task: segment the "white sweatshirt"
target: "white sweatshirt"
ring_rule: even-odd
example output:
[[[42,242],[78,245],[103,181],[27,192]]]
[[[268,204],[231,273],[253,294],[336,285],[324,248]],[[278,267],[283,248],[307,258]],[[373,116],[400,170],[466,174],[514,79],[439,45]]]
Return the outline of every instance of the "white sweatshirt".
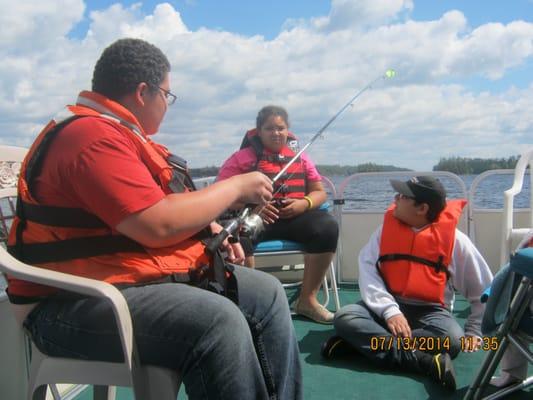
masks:
[[[445,291],[445,303],[448,308],[452,309],[454,298],[454,288],[469,301],[471,308],[469,316],[464,327],[465,334],[481,336],[481,321],[485,306],[480,301],[480,297],[483,292],[492,282],[492,274],[486,262],[475,246],[465,234],[456,229],[455,242],[449,271],[451,276]],[[394,296],[388,292],[382,278],[378,272],[375,265],[379,255],[382,226],[380,226],[372,235],[369,241],[362,249],[359,255],[359,285],[362,298],[366,305],[377,315],[386,320],[393,316],[401,313],[399,306]],[[401,298],[402,303],[419,304],[425,304],[419,300]]]

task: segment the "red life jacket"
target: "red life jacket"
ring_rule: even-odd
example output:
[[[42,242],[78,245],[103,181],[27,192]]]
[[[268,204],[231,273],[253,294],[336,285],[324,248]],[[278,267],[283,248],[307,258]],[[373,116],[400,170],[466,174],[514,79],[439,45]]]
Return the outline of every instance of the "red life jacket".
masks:
[[[455,230],[463,208],[466,204],[466,200],[450,200],[437,220],[420,231],[416,232],[409,226],[392,215],[395,207],[394,203],[385,214],[380,243],[380,255],[376,266],[389,290],[392,294],[403,298],[420,300],[432,303],[439,303],[444,305],[444,295],[449,273],[448,268],[451,261],[455,239]]]
[[[253,148],[257,157],[256,170],[262,172],[272,180],[297,153],[297,139],[290,131],[288,137],[287,144],[282,148],[280,152],[273,152],[264,148],[255,128],[247,132],[241,144],[241,149],[249,146]],[[303,198],[306,194],[306,178],[303,164],[300,158],[294,162],[274,184],[274,198]]]
[[[93,92],[81,92],[76,106],[67,106],[64,118],[58,118],[49,122],[32,145],[22,165],[18,185],[17,214],[13,222],[8,239],[8,251],[21,261],[49,269],[113,283],[131,284],[156,280],[175,273],[186,273],[209,264],[211,260],[204,252],[205,247],[198,238],[194,237],[165,248],[146,248],[134,241],[114,231],[96,216],[82,209],[42,205],[32,195],[33,179],[40,174],[40,167],[52,140],[62,128],[76,118],[104,118],[114,124],[116,129],[133,140],[141,156],[142,161],[165,193],[195,190],[182,159],[169,153],[166,148],[151,141],[145,134],[134,116],[119,104]],[[9,278],[9,296],[14,302],[34,301],[53,293],[56,289],[16,279]]]

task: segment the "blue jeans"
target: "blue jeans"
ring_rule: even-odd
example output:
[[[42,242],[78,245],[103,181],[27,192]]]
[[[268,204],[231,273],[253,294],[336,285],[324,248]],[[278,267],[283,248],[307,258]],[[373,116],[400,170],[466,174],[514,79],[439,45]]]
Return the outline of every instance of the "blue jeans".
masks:
[[[335,315],[334,325],[338,335],[352,345],[357,351],[377,365],[383,367],[393,368],[397,367],[416,372],[420,372],[420,367],[415,353],[409,348],[416,343],[420,350],[432,353],[445,352],[449,353],[452,358],[456,357],[460,351],[461,344],[460,339],[464,332],[451,313],[443,307],[437,306],[419,306],[399,303],[400,309],[406,318],[411,328],[412,336],[418,338],[417,343],[412,340],[399,341],[393,337],[384,320],[375,314],[362,302],[343,307]],[[431,337],[436,339],[426,339]]]
[[[235,271],[239,294],[239,306],[222,296],[185,284],[165,283],[131,287],[122,290],[131,312],[135,338],[142,364],[160,365],[175,370],[180,374],[190,399],[298,399],[302,397],[302,381],[298,347],[286,296],[278,280],[262,272],[236,266]],[[45,354],[75,358],[114,361],[123,359],[112,310],[105,300],[64,294],[51,297],[37,306],[26,319],[25,324],[39,349]]]

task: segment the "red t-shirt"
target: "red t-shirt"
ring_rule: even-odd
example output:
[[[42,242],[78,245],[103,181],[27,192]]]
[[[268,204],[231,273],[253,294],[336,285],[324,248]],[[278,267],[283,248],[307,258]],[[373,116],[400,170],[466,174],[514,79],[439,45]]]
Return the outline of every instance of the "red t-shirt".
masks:
[[[96,215],[109,226],[113,228],[128,216],[151,206],[163,199],[165,195],[143,163],[132,138],[116,129],[112,123],[100,118],[84,117],[73,121],[63,128],[53,140],[43,164],[42,172],[35,181],[35,197],[41,204],[81,208]]]

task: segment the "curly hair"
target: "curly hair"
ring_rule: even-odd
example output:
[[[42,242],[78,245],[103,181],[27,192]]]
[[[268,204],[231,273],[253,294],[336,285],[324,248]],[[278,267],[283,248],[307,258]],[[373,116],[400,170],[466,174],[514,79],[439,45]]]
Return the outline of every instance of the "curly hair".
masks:
[[[170,64],[167,58],[159,48],[141,39],[125,38],[116,41],[106,48],[95,65],[92,81],[92,90],[109,98],[116,101],[126,94],[134,92],[138,84],[142,82],[147,83],[151,90],[155,91],[170,70]]]
[[[262,108],[258,113],[256,120],[256,128],[259,130],[262,126],[270,116],[280,116],[284,121],[288,128],[289,124],[289,119],[287,111],[282,107],[274,105],[269,105]]]

